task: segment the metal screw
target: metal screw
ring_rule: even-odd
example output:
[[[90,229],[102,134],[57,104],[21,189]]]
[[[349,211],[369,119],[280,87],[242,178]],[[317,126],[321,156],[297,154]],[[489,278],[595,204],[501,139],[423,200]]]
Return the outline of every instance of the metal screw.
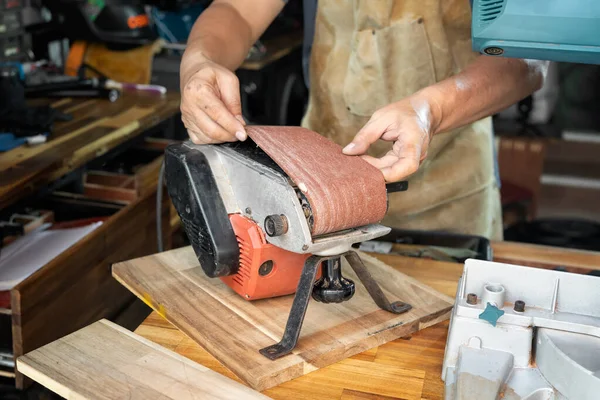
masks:
[[[476,305],[478,300],[478,296],[474,293],[469,293],[467,296],[467,304],[474,305]]]
[[[496,56],[501,55],[505,52],[504,51],[502,48],[496,47],[489,47],[485,49],[484,48],[484,52],[489,55],[494,55]]]
[[[271,354],[277,353],[276,352],[277,350],[275,348],[271,348],[266,351]]]
[[[520,300],[516,300],[514,304],[514,311],[517,312],[524,312],[525,308],[525,302]]]
[[[273,261],[271,260],[266,260],[259,268],[259,275],[261,276],[265,276],[269,274],[273,269]]]
[[[252,211],[250,207],[248,207],[245,209],[245,213],[249,215],[253,214],[252,213]]]
[[[309,248],[308,247],[307,245],[303,245],[302,250],[305,251]]]

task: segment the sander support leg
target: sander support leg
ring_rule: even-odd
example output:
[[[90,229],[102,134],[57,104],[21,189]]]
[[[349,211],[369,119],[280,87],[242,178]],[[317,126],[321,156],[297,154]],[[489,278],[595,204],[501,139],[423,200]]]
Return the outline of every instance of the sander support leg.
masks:
[[[323,262],[341,257],[338,255],[336,256],[311,256],[306,261],[299,281],[294,299],[282,339],[279,343],[261,349],[259,352],[269,359],[274,360],[289,354],[296,346],[313,288],[318,268]],[[363,284],[374,301],[380,308],[391,313],[400,314],[408,311],[413,307],[409,304],[398,301],[391,304],[378,284],[373,278],[356,252],[350,251],[341,255],[345,257],[349,264]]]

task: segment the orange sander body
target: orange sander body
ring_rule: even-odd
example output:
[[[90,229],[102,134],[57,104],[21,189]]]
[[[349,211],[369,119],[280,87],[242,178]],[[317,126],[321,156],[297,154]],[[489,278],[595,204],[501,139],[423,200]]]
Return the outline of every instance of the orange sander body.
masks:
[[[231,214],[229,218],[239,245],[240,253],[239,268],[235,274],[219,278],[241,296],[248,300],[254,300],[274,297],[291,294],[295,292],[305,262],[310,255],[291,252],[270,244],[266,241],[264,233],[257,223],[239,214]],[[319,272],[317,278],[321,277]]]
[[[358,157],[344,156],[339,146],[314,132],[301,128],[277,127],[247,127],[249,139],[243,142],[214,145],[195,145],[190,141],[169,146],[165,153],[165,177],[169,194],[203,271],[207,276],[220,279],[244,299],[251,301],[296,293],[282,342],[261,350],[267,358],[275,359],[291,352],[297,341],[309,298],[324,303],[337,303],[350,300],[355,292],[355,283],[343,276],[341,259],[345,258],[377,305],[386,311],[400,313],[408,311],[412,306],[399,301],[390,303],[352,248],[354,244],[386,235],[391,229],[378,224],[387,210],[388,193],[407,189],[406,182],[386,185],[381,172]]]

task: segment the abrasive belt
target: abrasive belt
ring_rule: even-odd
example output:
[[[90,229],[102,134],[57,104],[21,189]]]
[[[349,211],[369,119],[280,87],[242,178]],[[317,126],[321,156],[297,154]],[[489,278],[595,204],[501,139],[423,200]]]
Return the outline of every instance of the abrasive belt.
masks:
[[[359,157],[344,155],[340,146],[315,132],[299,127],[258,126],[247,126],[247,132],[250,138],[281,167],[308,199],[313,213],[314,223],[312,232],[314,236],[379,222],[384,216],[387,210],[387,195],[384,177],[380,171]]]

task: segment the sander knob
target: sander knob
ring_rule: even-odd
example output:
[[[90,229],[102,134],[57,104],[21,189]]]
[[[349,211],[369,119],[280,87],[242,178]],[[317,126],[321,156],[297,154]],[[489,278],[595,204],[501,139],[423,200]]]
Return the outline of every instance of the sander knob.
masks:
[[[285,215],[270,215],[265,218],[264,226],[266,234],[271,237],[280,236],[288,232],[288,223],[287,219]]]
[[[322,263],[322,276],[315,284],[312,292],[312,296],[316,301],[324,303],[340,303],[351,299],[355,292],[355,285],[353,281],[342,276],[341,271],[341,262],[340,258],[335,258]]]

